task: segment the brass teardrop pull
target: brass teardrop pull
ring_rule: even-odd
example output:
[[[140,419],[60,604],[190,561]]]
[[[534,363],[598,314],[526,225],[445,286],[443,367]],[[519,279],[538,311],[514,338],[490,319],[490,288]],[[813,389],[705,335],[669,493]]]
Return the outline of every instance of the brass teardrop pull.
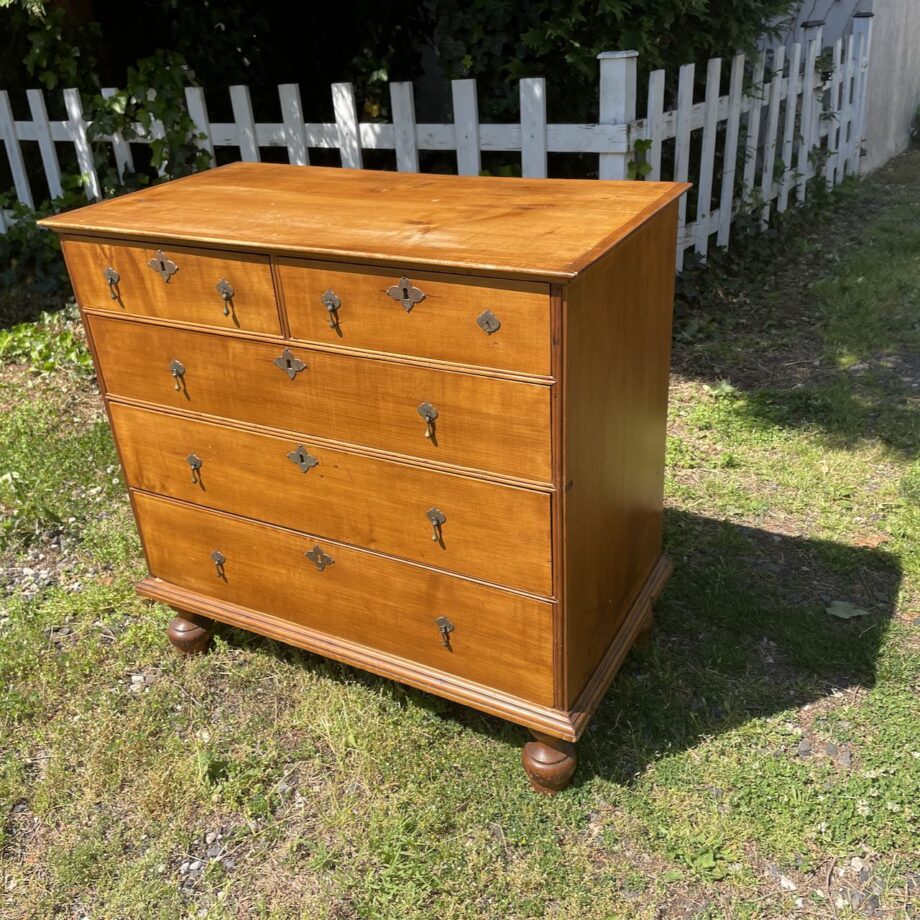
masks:
[[[170,372],[175,382],[175,390],[180,391],[184,382],[184,375],[186,371],[185,367],[178,359],[174,359],[169,366]]]
[[[220,295],[224,303],[223,308],[223,316],[229,316],[232,308],[232,301],[235,292],[232,286],[226,278],[221,278],[216,285],[216,290]]]
[[[434,621],[439,630],[443,647],[453,652],[450,639],[450,635],[455,629],[454,625],[446,616],[441,616]]]
[[[113,267],[107,266],[103,271],[103,276],[106,282],[109,286],[110,299],[117,301],[119,298],[117,287],[120,281],[120,275]]]
[[[441,538],[441,527],[446,521],[446,517],[444,513],[436,507],[432,507],[426,512],[426,516],[432,527],[432,541],[436,542],[440,542]]]
[[[201,477],[200,470],[202,465],[202,461],[198,456],[192,453],[187,456],[187,463],[191,469],[192,481],[193,484],[201,484]]]
[[[328,320],[330,328],[335,330],[339,325],[338,311],[341,306],[341,300],[332,289],[327,289],[321,298],[321,302],[328,312]]]
[[[223,554],[218,550],[216,549],[211,552],[211,558],[215,565],[217,577],[226,580],[224,569],[224,567],[226,560]]]
[[[426,424],[425,438],[433,439],[435,432],[435,421],[438,417],[438,412],[436,408],[428,402],[424,402],[418,406],[417,411],[424,420]]]

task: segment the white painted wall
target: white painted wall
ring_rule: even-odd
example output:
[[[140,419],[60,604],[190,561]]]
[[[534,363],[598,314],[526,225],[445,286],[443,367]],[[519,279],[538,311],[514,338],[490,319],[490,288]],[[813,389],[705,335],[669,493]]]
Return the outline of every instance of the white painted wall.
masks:
[[[910,130],[920,104],[920,0],[802,0],[785,36],[787,46],[804,38],[802,23],[809,21],[824,21],[823,40],[825,47],[833,46],[835,40],[850,33],[853,15],[860,12],[873,12],[872,50],[868,91],[864,151],[861,169],[865,171],[876,169],[908,146]]]

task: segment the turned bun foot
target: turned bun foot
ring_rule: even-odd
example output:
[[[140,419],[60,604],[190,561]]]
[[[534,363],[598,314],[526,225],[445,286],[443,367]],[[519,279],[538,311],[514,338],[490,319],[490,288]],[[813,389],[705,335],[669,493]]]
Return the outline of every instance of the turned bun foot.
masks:
[[[522,754],[523,766],[533,788],[540,793],[555,794],[568,786],[576,768],[577,762],[575,747],[573,743],[533,732],[535,740],[525,743]]]
[[[193,614],[186,613],[175,617],[170,623],[167,632],[168,639],[176,649],[186,654],[199,654],[205,651],[210,641],[213,630],[211,621]]]

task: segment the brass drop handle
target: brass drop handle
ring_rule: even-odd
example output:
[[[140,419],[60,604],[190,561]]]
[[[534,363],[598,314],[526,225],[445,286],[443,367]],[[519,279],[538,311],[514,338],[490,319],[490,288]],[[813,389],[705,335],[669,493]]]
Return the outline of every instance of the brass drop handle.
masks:
[[[452,652],[450,637],[450,633],[456,629],[454,625],[446,616],[440,616],[435,621],[441,636],[442,645]]]
[[[432,541],[439,542],[441,538],[441,527],[446,521],[446,515],[436,507],[432,507],[426,512],[426,516],[432,527]]]
[[[218,549],[214,549],[211,554],[211,558],[215,565],[216,569],[216,574],[218,578],[225,579],[224,566],[226,560],[223,554]]]
[[[328,320],[330,328],[335,329],[338,327],[339,323],[338,311],[341,306],[341,300],[332,289],[327,289],[321,297],[321,302],[328,312]]]
[[[216,290],[224,301],[223,310],[223,316],[229,316],[232,305],[232,300],[234,296],[234,290],[232,286],[226,278],[221,278],[216,285]]]
[[[418,406],[417,411],[424,420],[426,424],[426,428],[425,437],[429,439],[433,439],[435,432],[435,421],[438,417],[438,410],[428,402],[424,402]]]
[[[111,266],[107,266],[103,271],[103,276],[109,287],[110,299],[117,301],[119,297],[117,290],[117,286],[120,281],[120,274]]]
[[[187,463],[191,469],[192,481],[193,484],[200,484],[200,470],[202,465],[202,461],[198,456],[192,453],[187,456]]]
[[[186,371],[185,367],[178,359],[174,359],[169,366],[170,372],[175,382],[175,390],[180,391],[184,382],[184,375]]]

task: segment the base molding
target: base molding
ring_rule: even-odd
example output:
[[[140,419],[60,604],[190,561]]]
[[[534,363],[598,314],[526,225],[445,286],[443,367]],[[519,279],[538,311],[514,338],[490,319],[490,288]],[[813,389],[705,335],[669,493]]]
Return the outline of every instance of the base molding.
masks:
[[[651,604],[661,592],[672,569],[671,561],[663,555],[631,607],[617,636],[571,711],[567,712],[536,704],[411,661],[289,622],[274,616],[212,598],[152,576],[145,577],[136,587],[138,595],[181,611],[232,625],[380,675],[502,718],[548,736],[574,742],[579,738],[651,611]]]

